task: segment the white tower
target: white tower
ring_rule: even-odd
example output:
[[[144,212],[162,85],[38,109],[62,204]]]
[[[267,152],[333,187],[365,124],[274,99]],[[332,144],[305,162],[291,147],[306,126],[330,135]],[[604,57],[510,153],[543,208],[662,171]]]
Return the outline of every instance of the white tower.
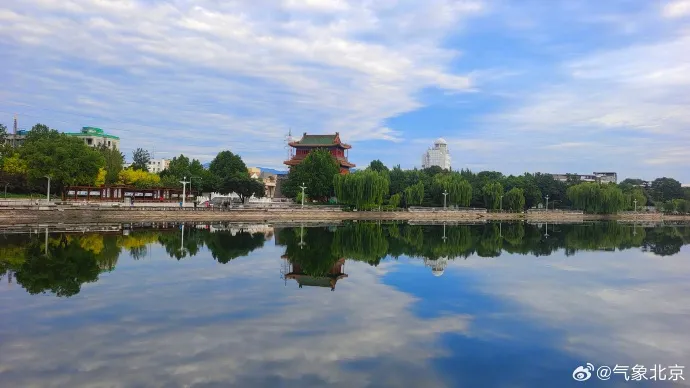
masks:
[[[434,142],[434,146],[431,148],[429,148],[423,156],[422,161],[422,168],[428,168],[434,166],[438,166],[444,169],[451,170],[451,159],[447,143],[443,138],[439,138]]]

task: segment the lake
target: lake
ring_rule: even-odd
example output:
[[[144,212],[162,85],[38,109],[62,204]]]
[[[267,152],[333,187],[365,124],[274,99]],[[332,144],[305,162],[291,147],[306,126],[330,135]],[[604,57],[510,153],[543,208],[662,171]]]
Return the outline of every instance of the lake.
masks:
[[[449,387],[688,386],[690,376],[690,290],[690,226],[607,223],[559,224],[489,223],[470,225],[423,225],[363,222],[315,226],[300,225],[160,224],[113,225],[101,232],[37,228],[0,233],[0,387]]]

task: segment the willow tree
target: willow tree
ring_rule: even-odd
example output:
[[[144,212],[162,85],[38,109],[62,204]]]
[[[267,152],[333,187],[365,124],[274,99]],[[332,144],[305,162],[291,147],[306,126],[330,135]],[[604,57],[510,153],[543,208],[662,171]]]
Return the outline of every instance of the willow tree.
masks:
[[[631,190],[625,194],[626,202],[626,206],[628,210],[633,210],[638,209],[645,206],[647,202],[647,198],[644,193],[643,189],[639,188],[640,187],[636,187]]]
[[[404,190],[406,205],[421,205],[424,199],[424,185],[422,182],[418,182],[418,183],[408,187]]]
[[[498,209],[500,205],[501,197],[504,194],[503,187],[500,182],[492,182],[486,184],[483,188],[483,194],[485,206],[489,209]]]
[[[505,208],[509,210],[516,211],[520,211],[524,209],[525,205],[525,199],[524,190],[519,188],[513,188],[507,192],[504,197]]]
[[[394,208],[400,207],[399,206],[402,200],[402,195],[399,193],[398,193],[391,196],[390,197],[388,201],[388,204]]]
[[[389,188],[389,181],[386,173],[372,170],[366,170],[344,175],[336,175],[333,179],[333,183],[336,196],[341,203],[355,206],[358,208],[363,208],[379,206],[383,203],[384,197],[388,194]]]
[[[433,184],[436,191],[436,196],[438,200],[443,201],[442,194],[445,190],[448,194],[448,203],[468,207],[472,198],[472,185],[464,179],[459,173],[451,173],[449,174],[437,174],[434,178]]]
[[[617,212],[626,208],[626,198],[621,189],[615,185],[611,184],[603,184],[587,182],[571,186],[567,191],[567,196],[576,208],[581,209],[589,213],[611,214]]]

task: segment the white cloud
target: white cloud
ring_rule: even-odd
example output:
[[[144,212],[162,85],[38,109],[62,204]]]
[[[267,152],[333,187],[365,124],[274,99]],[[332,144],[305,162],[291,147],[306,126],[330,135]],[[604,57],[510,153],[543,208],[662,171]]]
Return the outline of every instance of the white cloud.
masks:
[[[111,386],[182,386],[213,383],[234,386],[262,386],[278,380],[285,386],[323,385],[344,387],[395,386],[402,384],[418,386],[440,386],[444,383],[429,365],[430,360],[447,355],[449,350],[438,343],[442,335],[467,333],[472,318],[458,313],[432,318],[418,318],[411,309],[417,298],[380,282],[381,275],[394,269],[395,263],[387,263],[379,268],[356,262],[346,262],[345,270],[350,276],[338,282],[335,293],[326,288],[298,288],[293,280],[285,285],[278,277],[283,249],[268,244],[263,249],[225,265],[214,263],[207,252],[174,263],[154,253],[154,259],[135,262],[120,258],[117,271],[102,276],[98,283],[84,286],[80,295],[63,304],[51,298],[32,297],[20,309],[33,312],[22,331],[33,335],[14,334],[2,343],[3,359],[0,376],[5,384],[25,387],[53,385],[60,386],[106,385]],[[91,317],[99,322],[76,321],[51,327],[41,323],[62,319],[56,312],[70,316]],[[20,318],[7,308],[0,312],[4,323]],[[116,319],[104,321],[97,318],[101,313],[113,314],[114,307]],[[166,277],[157,276],[161,266],[165,267]],[[136,297],[122,298],[136,290]],[[356,368],[349,368],[350,363],[362,364]],[[204,279],[199,283],[188,279]]]
[[[553,345],[583,360],[599,364],[627,363],[681,365],[690,355],[690,339],[683,328],[690,323],[690,301],[687,282],[680,274],[687,273],[687,251],[672,257],[650,257],[638,250],[627,250],[614,253],[604,252],[580,252],[567,258],[562,252],[554,253],[545,260],[517,255],[503,255],[500,260],[471,260],[451,262],[447,271],[458,269],[464,272],[471,271],[482,279],[479,291],[517,304],[521,313],[540,324],[564,333],[562,341]]]
[[[662,13],[664,17],[670,18],[674,18],[686,16],[690,15],[690,0],[677,0],[675,1],[670,1],[665,4],[662,9]]]
[[[226,140],[229,145],[239,139],[280,139],[290,126],[299,132],[340,132],[346,142],[371,139],[398,140],[400,133],[385,126],[385,120],[422,106],[415,94],[427,86],[462,91],[470,86],[468,77],[448,71],[448,65],[459,53],[441,47],[441,39],[465,19],[483,10],[480,2],[435,0],[430,3],[323,0],[235,2],[196,1],[163,2],[71,0],[63,3],[50,0],[11,0],[0,16],[0,37],[4,38],[17,62],[7,70],[14,85],[34,77],[46,77],[54,68],[79,78],[77,85],[60,78],[50,80],[55,90],[42,83],[32,83],[31,90],[15,88],[11,100],[31,103],[33,94],[42,94],[49,100],[40,105],[54,107],[59,111],[71,110],[71,105],[82,114],[106,111],[109,117],[95,124],[129,131],[129,125],[138,122],[160,129],[145,132],[162,148],[186,150],[183,143],[200,135]],[[137,147],[143,137],[113,131],[122,136],[124,149]],[[28,69],[19,62],[40,55],[45,61],[33,61]],[[77,117],[55,116],[69,122],[84,122]],[[97,101],[100,105],[79,104],[76,89],[83,101]],[[206,143],[209,154],[217,144]],[[274,157],[274,167],[282,161]]]

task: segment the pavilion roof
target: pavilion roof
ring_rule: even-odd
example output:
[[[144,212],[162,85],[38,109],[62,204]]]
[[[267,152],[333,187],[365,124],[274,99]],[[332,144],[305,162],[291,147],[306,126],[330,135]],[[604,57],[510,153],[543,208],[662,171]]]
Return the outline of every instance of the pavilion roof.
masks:
[[[339,135],[339,131],[334,134],[313,135],[309,135],[305,132],[300,140],[291,142],[290,145],[295,147],[302,146],[326,146],[339,145],[345,148],[351,148],[351,146],[347,144],[341,142]]]

